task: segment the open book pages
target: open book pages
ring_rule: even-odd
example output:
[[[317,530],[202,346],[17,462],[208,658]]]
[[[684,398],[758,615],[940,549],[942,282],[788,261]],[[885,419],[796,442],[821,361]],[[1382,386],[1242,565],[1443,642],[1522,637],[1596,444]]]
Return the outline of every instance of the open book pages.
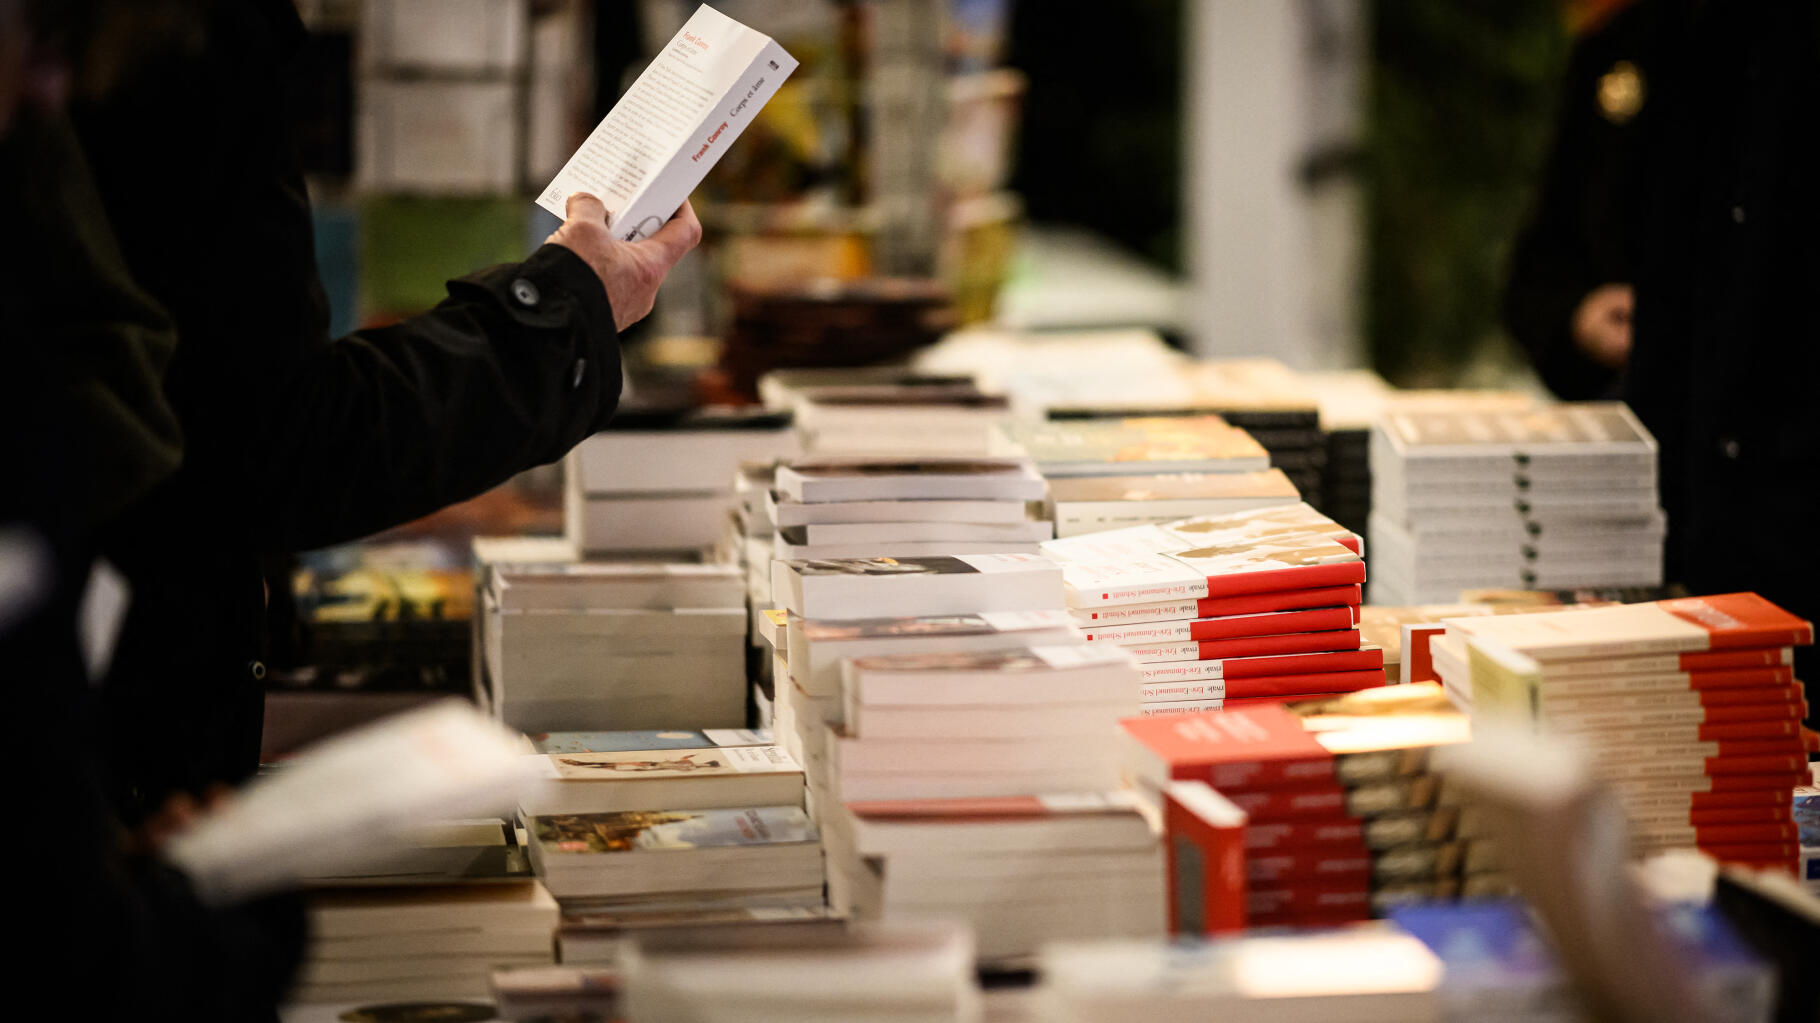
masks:
[[[306,876],[351,874],[399,852],[428,821],[509,814],[533,778],[537,759],[522,756],[522,738],[459,700],[447,700],[356,729],[307,749],[281,768],[254,781],[224,807],[169,844],[165,856],[189,875],[205,901],[229,904],[291,885]]]
[[[631,241],[651,235],[668,220],[799,64],[774,41],[703,4],[655,58],[538,198],[538,204],[561,218],[569,195],[582,191],[598,196],[610,212],[610,227],[616,237]]]

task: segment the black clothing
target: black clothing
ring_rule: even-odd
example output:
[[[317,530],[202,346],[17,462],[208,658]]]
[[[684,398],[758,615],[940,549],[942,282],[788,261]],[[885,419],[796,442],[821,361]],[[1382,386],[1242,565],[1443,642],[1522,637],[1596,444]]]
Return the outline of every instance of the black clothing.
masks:
[[[1616,397],[1620,373],[1593,360],[1574,344],[1571,321],[1582,300],[1600,285],[1634,283],[1643,233],[1640,146],[1657,108],[1649,95],[1654,71],[1644,52],[1648,13],[1633,7],[1616,14],[1611,21],[1576,44],[1568,68],[1552,146],[1532,217],[1515,244],[1503,309],[1505,325],[1529,355],[1540,378],[1560,399],[1575,400]],[[1640,109],[1611,109],[1599,93],[1606,75],[1626,75],[1643,90]]]
[[[1820,478],[1820,314],[1813,289],[1820,280],[1820,193],[1812,177],[1820,162],[1820,136],[1813,131],[1820,104],[1820,9],[1813,4],[1652,2],[1638,9],[1649,14],[1653,116],[1641,152],[1643,202],[1634,344],[1623,394],[1661,444],[1661,495],[1668,514],[1667,571],[1696,594],[1749,589],[1810,620],[1820,615],[1820,547],[1810,539],[1819,520],[1813,495]],[[1813,676],[1809,654],[1798,653],[1797,666]]]
[[[77,111],[78,130],[133,276],[171,313],[180,341],[166,384],[187,440],[185,464],[124,527],[106,538],[106,551],[132,581],[135,597],[108,685],[107,702],[125,804],[151,807],[169,790],[243,779],[256,765],[262,710],[263,583],[257,555],[313,548],[366,535],[484,491],[529,466],[555,460],[610,415],[621,387],[617,341],[604,288],[586,263],[563,247],[545,246],[520,265],[492,268],[450,284],[448,299],[431,312],[398,325],[331,341],[324,294],[315,269],[308,199],[286,136],[283,74],[303,31],[289,0],[215,0],[207,5],[208,32],[199,49],[149,61],[102,105]]]
[[[151,859],[127,857],[104,783],[103,750],[76,632],[77,609],[95,552],[94,532],[176,468],[181,452],[176,417],[162,394],[160,377],[177,344],[169,319],[129,280],[67,123],[26,110],[0,143],[0,331],[10,366],[0,377],[0,677],[8,704],[0,736],[9,782],[35,806],[49,809],[52,827],[41,841],[15,842],[26,905],[17,913],[26,951],[16,970],[34,995],[96,1018],[179,1018],[227,1023],[270,1018],[303,953],[304,917],[301,901],[287,896],[229,909],[204,908],[180,873]]]

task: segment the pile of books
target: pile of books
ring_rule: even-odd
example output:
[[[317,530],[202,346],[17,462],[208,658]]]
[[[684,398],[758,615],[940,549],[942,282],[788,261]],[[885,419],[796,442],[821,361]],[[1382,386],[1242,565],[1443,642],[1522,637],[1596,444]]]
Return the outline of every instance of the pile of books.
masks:
[[[1026,459],[1018,457],[923,457],[899,460],[840,456],[809,456],[777,468],[765,515],[777,526],[772,553],[776,559],[791,560],[1015,553],[1037,553],[1037,543],[1053,536],[1052,525],[1039,509],[1045,484]]]
[[[1660,585],[1666,518],[1658,506],[1656,442],[1625,405],[1617,403],[1567,403],[1520,410],[1393,411],[1379,422],[1372,436],[1373,509],[1369,531],[1374,569],[1372,603],[1398,605],[1453,601],[1462,589],[1503,586],[1530,589]]]
[[[830,902],[834,912],[884,920],[936,914],[965,920],[975,927],[981,956],[996,959],[1029,954],[1045,934],[1156,933],[1164,919],[1161,851],[1149,819],[1128,797],[1108,794],[1120,786],[1120,750],[1115,721],[1137,709],[1137,667],[1121,650],[1085,645],[1061,607],[1061,571],[1037,554],[831,562],[778,562],[775,595],[788,614],[783,672],[793,680],[779,694],[777,728],[795,736],[829,854]]]
[[[802,807],[805,791],[802,767],[764,731],[732,729],[538,733],[529,736],[538,776],[519,798],[534,867],[564,908],[560,940],[564,962],[586,962],[625,931],[714,920],[741,920],[758,911],[817,916],[823,904],[820,849]]]
[[[1350,1023],[1406,1023],[1439,1020],[1442,963],[1421,941],[1387,925],[1377,924],[1301,935],[1285,934],[1222,938],[1203,942],[1136,942],[1057,943],[1043,950],[1038,967],[1042,980],[1037,995],[1037,1018],[1055,1023],[1194,1023],[1213,1019],[1226,1023],[1278,1023],[1282,1021],[1346,1020]]]
[[[737,727],[745,725],[745,639],[748,615],[739,570],[731,564],[573,561],[495,562],[488,560],[504,549],[488,541],[476,541],[480,610],[475,669],[477,693],[502,721],[522,731]]]
[[[887,1020],[909,1023],[969,1023],[980,1018],[981,996],[973,975],[974,955],[969,935],[961,928],[938,924],[825,924],[780,928],[761,925],[651,932],[629,943],[621,958],[620,1017],[631,1023],[677,1020],[740,1020],[748,1023]]]
[[[623,407],[607,430],[585,439],[566,458],[566,534],[583,554],[665,551],[698,553],[716,544],[734,501],[734,479],[741,464],[792,457],[801,451],[791,415],[787,412],[715,409],[645,413]]]
[[[347,888],[313,893],[309,899],[310,944],[290,999],[295,1002],[371,1002],[487,997],[489,972],[496,967],[547,964],[553,961],[553,936],[558,920],[558,905],[541,883],[523,881],[401,888]]]
[[[1791,810],[1792,789],[1809,783],[1808,754],[1817,748],[1816,735],[1800,725],[1809,710],[1792,669],[1792,646],[1812,644],[1813,626],[1754,594],[1743,593],[1527,615],[1453,619],[1434,643],[1435,664],[1448,688],[1458,689],[1477,715],[1513,718],[1578,739],[1592,752],[1597,771],[1625,805],[1639,853],[1692,846],[1723,862],[1794,868],[1801,849]]]
[[[1303,503],[1059,539],[1043,545],[1044,552],[1062,564],[1068,604],[1089,642],[1121,645],[1140,662],[1144,713],[1159,714],[1218,709],[1231,700],[1274,699],[1351,691],[1385,684],[1381,650],[1362,645],[1356,622],[1365,567],[1358,537]]]
[[[1204,781],[1246,813],[1244,920],[1251,925],[1320,925],[1363,919],[1393,904],[1499,890],[1494,852],[1456,839],[1459,811],[1444,803],[1441,779],[1428,769],[1431,749],[1469,740],[1468,718],[1453,709],[1436,684],[1386,688],[1319,701],[1250,707],[1221,713],[1126,720],[1134,774],[1144,785],[1160,791],[1172,781]]]

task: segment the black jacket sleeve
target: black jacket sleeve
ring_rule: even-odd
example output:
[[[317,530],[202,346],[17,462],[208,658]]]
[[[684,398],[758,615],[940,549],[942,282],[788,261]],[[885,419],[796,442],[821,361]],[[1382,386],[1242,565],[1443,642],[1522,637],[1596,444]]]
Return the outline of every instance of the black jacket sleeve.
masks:
[[[264,450],[252,453],[245,471],[263,505],[254,517],[257,543],[271,551],[306,549],[351,539],[415,518],[493,487],[524,468],[556,460],[612,414],[621,388],[621,367],[612,311],[599,278],[581,258],[559,245],[545,245],[522,264],[498,266],[449,283],[449,298],[427,314],[315,347],[304,355],[259,411]]]

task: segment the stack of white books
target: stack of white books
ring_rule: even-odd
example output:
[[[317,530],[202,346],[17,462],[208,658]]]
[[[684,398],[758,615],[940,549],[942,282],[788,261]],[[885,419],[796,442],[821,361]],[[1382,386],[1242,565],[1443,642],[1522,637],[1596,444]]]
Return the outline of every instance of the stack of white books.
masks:
[[[566,534],[582,553],[697,551],[712,547],[723,534],[726,517],[735,504],[734,482],[741,463],[762,463],[795,456],[801,449],[789,414],[704,410],[683,416],[661,419],[633,415],[616,420],[613,428],[585,439],[566,459]]]
[[[816,827],[800,805],[769,806],[534,816],[527,819],[531,861],[541,881],[566,908],[591,904],[693,909],[746,906],[821,906],[824,880],[822,850]]]
[[[476,668],[477,691],[499,719],[524,732],[718,727],[735,728],[745,725],[745,641],[748,619],[740,570],[729,563],[572,562],[482,564]]]
[[[1525,615],[1450,619],[1431,647],[1444,685],[1472,708],[1475,719],[1508,720],[1573,738],[1592,755],[1595,770],[1625,806],[1638,852],[1692,847],[1722,862],[1793,872],[1800,853],[1799,833],[1792,816],[1792,790],[1809,783],[1808,758],[1820,740],[1800,723],[1809,710],[1792,667],[1792,647],[1813,642],[1813,626],[1755,594],[1739,593]]]
[[[464,885],[332,890],[312,894],[309,905],[311,942],[290,999],[301,1003],[394,1001],[486,997],[491,970],[501,966],[525,966],[551,963],[559,908],[549,892],[538,882],[521,881]]]
[[[1390,926],[1374,924],[1312,933],[1247,936],[1196,943],[1135,942],[1059,943],[1044,949],[1040,961],[1041,984],[1035,1018],[1050,1023],[1170,1023],[1211,1020],[1233,1023],[1330,1020],[1351,1023],[1417,1023],[1440,1020],[1442,962],[1419,940]]]
[[[629,943],[621,956],[620,1007],[627,1023],[739,1020],[743,1023],[883,1023],[974,1023],[981,1018],[981,996],[973,973],[974,957],[970,936],[960,927],[936,923],[882,925],[831,923],[782,927],[757,925],[650,932]]]
[[[1657,502],[1657,443],[1622,403],[1565,403],[1518,411],[1506,409],[1393,410],[1375,426],[1372,438],[1373,507],[1369,529],[1374,569],[1372,603],[1402,605],[1453,601],[1465,589],[1501,587],[1539,589],[1660,585],[1666,519]]]
[[[889,920],[934,914],[967,920],[980,935],[980,956],[997,960],[1030,954],[1044,934],[1159,934],[1164,924],[1162,848],[1147,817],[1123,797],[1106,795],[1120,786],[1122,761],[1116,721],[1137,710],[1137,667],[1121,649],[1084,645],[1062,609],[1060,569],[1042,556],[984,556],[937,559],[883,559],[849,562],[779,562],[775,594],[787,617],[783,674],[793,681],[779,692],[777,728],[800,755],[829,856],[830,905],[834,913]],[[1092,899],[1097,911],[1083,915],[1063,891]],[[1050,885],[1005,883],[1019,876],[1050,879]]]
[[[1357,622],[1365,566],[1358,537],[1303,503],[1062,538],[1043,545],[1045,553],[1063,567],[1069,609],[1090,644],[1119,646],[1139,662],[1144,715],[1214,710],[1248,701],[1348,692],[1385,684],[1382,649],[1362,643]]]
[[[782,560],[867,557],[910,557],[955,554],[1036,553],[1038,543],[1053,536],[1053,527],[1040,508],[1045,484],[1026,459],[1015,457],[948,458],[936,456],[907,459],[811,455],[776,469],[775,488],[765,512],[776,527],[772,556]]]

